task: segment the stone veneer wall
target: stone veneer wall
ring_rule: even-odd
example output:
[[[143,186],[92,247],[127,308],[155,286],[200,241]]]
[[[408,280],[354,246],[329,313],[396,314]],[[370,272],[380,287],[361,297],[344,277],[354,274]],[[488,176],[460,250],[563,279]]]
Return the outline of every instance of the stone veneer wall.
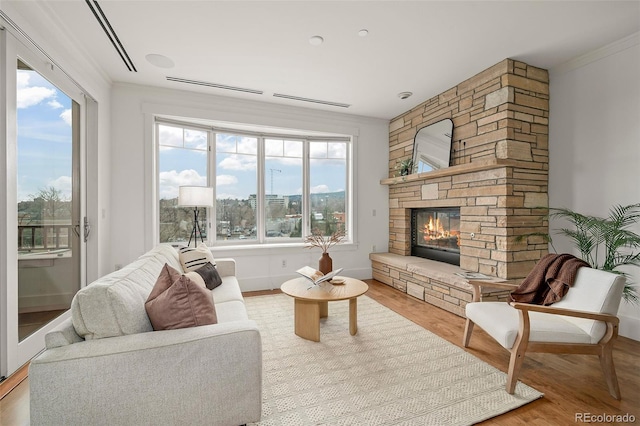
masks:
[[[536,232],[544,233],[548,230],[544,207],[548,206],[548,139],[549,93],[548,71],[514,60],[506,59],[439,95],[430,99],[391,121],[389,145],[389,178],[380,182],[389,186],[390,221],[389,252],[402,255],[410,255],[410,209],[421,207],[461,207],[461,268],[506,279],[523,278],[547,251],[547,244],[539,237],[528,237],[525,241],[517,242],[514,236]],[[412,157],[414,136],[419,129],[446,118],[452,118],[454,125],[452,140],[452,168],[402,177],[393,177],[397,161]]]

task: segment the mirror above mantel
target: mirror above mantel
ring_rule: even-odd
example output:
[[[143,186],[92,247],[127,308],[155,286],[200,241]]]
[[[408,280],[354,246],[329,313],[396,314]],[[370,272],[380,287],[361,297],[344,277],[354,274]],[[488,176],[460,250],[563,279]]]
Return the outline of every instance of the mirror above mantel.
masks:
[[[450,164],[451,148],[453,129],[453,121],[450,119],[445,119],[422,128],[417,132],[414,141],[414,150],[413,155],[414,173],[420,173],[438,170],[448,168]]]

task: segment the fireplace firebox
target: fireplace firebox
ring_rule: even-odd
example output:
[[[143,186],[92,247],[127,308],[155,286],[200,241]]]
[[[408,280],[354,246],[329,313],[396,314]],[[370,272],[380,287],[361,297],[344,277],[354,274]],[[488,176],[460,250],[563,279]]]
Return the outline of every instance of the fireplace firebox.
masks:
[[[411,255],[448,263],[459,266],[460,264],[460,208],[420,208],[411,210]]]

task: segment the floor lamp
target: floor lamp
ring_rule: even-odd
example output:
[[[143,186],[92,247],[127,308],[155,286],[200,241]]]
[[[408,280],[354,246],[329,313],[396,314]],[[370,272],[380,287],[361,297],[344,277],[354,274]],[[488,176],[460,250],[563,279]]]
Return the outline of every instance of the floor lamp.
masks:
[[[190,246],[192,237],[194,240],[194,244],[196,244],[198,232],[203,243],[204,241],[198,218],[198,207],[213,207],[214,203],[212,187],[192,186],[179,186],[178,207],[193,207],[194,217],[194,221],[193,228],[190,235],[188,246]]]

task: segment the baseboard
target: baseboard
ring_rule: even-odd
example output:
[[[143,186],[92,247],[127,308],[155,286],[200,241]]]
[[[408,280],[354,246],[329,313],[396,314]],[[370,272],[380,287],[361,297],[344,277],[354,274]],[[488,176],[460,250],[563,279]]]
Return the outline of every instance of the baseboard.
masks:
[[[275,276],[265,277],[239,278],[238,280],[242,292],[246,292],[268,290],[279,289],[283,283],[298,276],[297,274],[284,274]],[[351,268],[343,270],[340,275],[346,276],[359,279],[370,279],[372,276],[372,272],[371,268],[349,269]]]
[[[58,294],[46,294],[38,295],[20,296],[19,299],[20,313],[37,312],[49,310],[54,310],[69,309],[72,300],[74,296],[74,293],[60,293]]]
[[[8,394],[24,380],[28,375],[29,361],[21,367],[11,375],[4,380],[5,381],[0,382],[0,400],[4,398]]]
[[[640,318],[629,317],[627,316],[618,315],[620,320],[619,329],[619,335],[626,337],[633,340],[640,341]]]

